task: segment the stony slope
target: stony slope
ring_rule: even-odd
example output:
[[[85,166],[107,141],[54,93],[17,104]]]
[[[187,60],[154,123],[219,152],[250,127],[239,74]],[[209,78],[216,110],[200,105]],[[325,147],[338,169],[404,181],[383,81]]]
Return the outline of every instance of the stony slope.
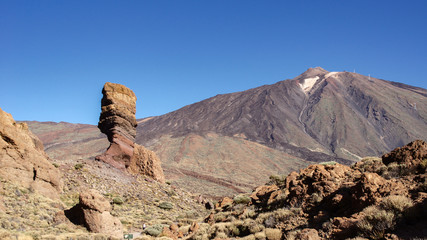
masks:
[[[174,223],[187,224],[204,216],[206,212],[204,205],[198,200],[198,195],[194,195],[175,187],[157,182],[148,177],[140,175],[133,175],[119,170],[104,162],[94,161],[93,156],[102,151],[109,145],[104,135],[100,137],[99,131],[92,131],[97,127],[64,123],[31,123],[41,136],[51,152],[52,158],[48,158],[43,149],[43,144],[28,129],[26,123],[16,123],[11,116],[0,109],[0,239],[115,239],[105,234],[89,233],[85,227],[75,225],[64,215],[64,211],[69,209],[77,204],[79,200],[79,193],[86,192],[90,189],[96,189],[113,205],[111,214],[120,220],[126,233],[133,232],[140,235],[145,224],[149,227],[157,227]]]

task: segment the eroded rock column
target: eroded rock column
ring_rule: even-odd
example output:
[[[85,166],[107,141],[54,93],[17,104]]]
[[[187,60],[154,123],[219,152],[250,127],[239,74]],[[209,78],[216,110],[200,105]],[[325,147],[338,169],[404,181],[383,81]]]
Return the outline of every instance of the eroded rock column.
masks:
[[[136,174],[141,174],[152,178],[164,184],[165,180],[160,160],[155,153],[142,146],[135,144],[135,140],[137,123],[135,118],[136,108],[136,97],[133,91],[122,85],[108,82],[104,85],[103,92],[103,97],[101,103],[102,110],[98,126],[101,131],[106,134],[110,142],[110,146],[104,154],[96,157],[97,160],[103,161],[119,169],[126,170],[131,173]]]
[[[130,165],[130,161],[133,155],[137,124],[135,116],[136,110],[136,97],[133,91],[122,85],[107,82],[102,90],[103,96],[101,103],[101,108],[102,110],[98,126],[102,133],[106,134],[110,142],[110,146],[104,154],[97,156],[97,160],[103,161],[119,169],[125,169]]]

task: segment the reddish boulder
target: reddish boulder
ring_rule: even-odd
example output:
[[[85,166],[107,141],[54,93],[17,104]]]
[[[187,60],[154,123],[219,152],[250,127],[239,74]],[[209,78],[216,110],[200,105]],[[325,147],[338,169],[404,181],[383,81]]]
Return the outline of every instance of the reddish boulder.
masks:
[[[423,160],[427,158],[427,143],[421,140],[416,140],[402,147],[399,147],[388,153],[382,156],[382,160],[385,165],[395,162],[399,164],[403,164],[410,168],[412,167],[416,167],[421,164]]]

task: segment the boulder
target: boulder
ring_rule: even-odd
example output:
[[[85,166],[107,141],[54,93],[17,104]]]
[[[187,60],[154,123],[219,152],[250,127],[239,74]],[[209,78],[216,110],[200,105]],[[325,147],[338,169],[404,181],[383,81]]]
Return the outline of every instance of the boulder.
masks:
[[[160,160],[154,152],[149,150],[142,146],[135,144],[134,147],[134,153],[129,166],[128,171],[135,174],[140,174],[151,177],[161,183],[165,183],[165,179],[163,171]]]
[[[44,150],[42,142],[36,136],[30,132],[26,123],[16,123],[11,115],[5,112],[0,109],[0,177],[18,184],[26,188],[31,189],[48,197],[54,199],[59,199],[59,194],[62,190],[62,183],[59,170],[50,162]]]
[[[112,208],[108,200],[103,197],[98,191],[92,189],[80,193],[79,199],[79,203],[69,210],[65,210],[65,216],[73,223],[77,225],[82,225],[86,227],[90,232],[100,233],[119,238],[123,238],[123,227],[119,219],[111,215],[110,212]]]

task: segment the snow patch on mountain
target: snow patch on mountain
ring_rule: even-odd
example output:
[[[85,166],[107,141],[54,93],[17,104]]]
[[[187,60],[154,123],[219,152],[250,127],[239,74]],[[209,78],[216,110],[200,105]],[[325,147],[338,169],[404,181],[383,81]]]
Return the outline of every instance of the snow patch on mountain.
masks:
[[[314,85],[319,78],[319,76],[315,76],[317,77],[308,78],[304,79],[302,85],[300,82],[300,86],[305,93],[306,93],[311,90]]]

